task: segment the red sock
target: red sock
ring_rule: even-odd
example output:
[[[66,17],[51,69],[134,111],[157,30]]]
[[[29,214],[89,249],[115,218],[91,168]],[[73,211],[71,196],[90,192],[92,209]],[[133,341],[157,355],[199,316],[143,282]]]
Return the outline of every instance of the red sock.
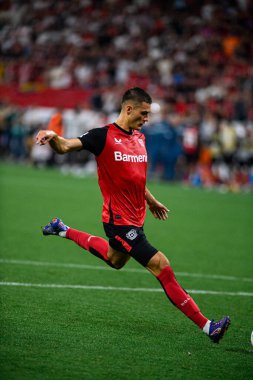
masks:
[[[208,320],[207,318],[202,315],[197,305],[187,292],[185,292],[178,283],[176,279],[173,271],[170,266],[163,268],[162,272],[157,276],[157,278],[163,287],[166,294],[173,304],[180,310],[190,319],[202,329]]]
[[[112,265],[107,257],[109,244],[108,243],[105,239],[95,236],[89,234],[85,232],[79,231],[72,228],[69,228],[66,233],[66,238],[67,238],[73,241],[81,247],[83,248],[104,261],[109,265],[112,266]]]

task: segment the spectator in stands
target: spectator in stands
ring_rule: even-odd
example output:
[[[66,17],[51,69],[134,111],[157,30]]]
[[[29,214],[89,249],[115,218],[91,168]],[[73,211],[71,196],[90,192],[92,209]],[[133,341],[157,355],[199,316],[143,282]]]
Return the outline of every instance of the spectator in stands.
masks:
[[[22,118],[20,114],[17,114],[12,121],[10,137],[10,150],[12,158],[20,160],[21,159],[25,159],[27,155],[26,154],[26,145],[25,140],[27,131],[25,126],[22,122]]]
[[[176,175],[175,170],[178,159],[182,152],[182,149],[179,141],[179,137],[177,129],[178,123],[178,118],[176,114],[169,115],[168,111],[168,107],[164,106],[161,111],[160,120],[146,127],[143,131],[146,137],[146,144],[149,156],[150,163],[149,170],[149,176],[151,179],[156,177],[157,172],[159,172],[159,178],[166,181],[171,181],[176,179]]]
[[[48,130],[52,130],[60,136],[63,136],[64,131],[63,116],[63,112],[62,108],[58,108],[52,115],[48,124],[47,128]]]

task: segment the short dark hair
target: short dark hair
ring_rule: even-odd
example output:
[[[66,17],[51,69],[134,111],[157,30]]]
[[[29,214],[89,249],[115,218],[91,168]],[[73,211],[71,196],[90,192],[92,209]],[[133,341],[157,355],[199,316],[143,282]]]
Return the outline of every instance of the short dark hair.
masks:
[[[150,95],[145,91],[141,88],[137,87],[133,87],[133,88],[128,89],[123,95],[121,104],[129,100],[132,100],[133,102],[140,103],[145,102],[149,104],[153,103],[152,102],[152,99]]]

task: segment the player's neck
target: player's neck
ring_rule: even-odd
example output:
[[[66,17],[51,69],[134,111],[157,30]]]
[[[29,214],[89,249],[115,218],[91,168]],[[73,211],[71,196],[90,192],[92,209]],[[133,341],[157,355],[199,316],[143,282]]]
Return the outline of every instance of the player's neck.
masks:
[[[128,124],[127,120],[125,119],[123,115],[119,115],[119,116],[115,122],[118,126],[128,132],[131,132],[132,131]]]

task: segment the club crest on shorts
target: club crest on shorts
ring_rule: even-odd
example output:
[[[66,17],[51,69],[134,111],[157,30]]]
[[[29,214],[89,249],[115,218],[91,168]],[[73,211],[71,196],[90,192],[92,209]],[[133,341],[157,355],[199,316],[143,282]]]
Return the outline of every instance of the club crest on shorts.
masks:
[[[137,236],[138,235],[136,230],[135,229],[131,229],[126,235],[126,237],[130,240],[134,240]]]

